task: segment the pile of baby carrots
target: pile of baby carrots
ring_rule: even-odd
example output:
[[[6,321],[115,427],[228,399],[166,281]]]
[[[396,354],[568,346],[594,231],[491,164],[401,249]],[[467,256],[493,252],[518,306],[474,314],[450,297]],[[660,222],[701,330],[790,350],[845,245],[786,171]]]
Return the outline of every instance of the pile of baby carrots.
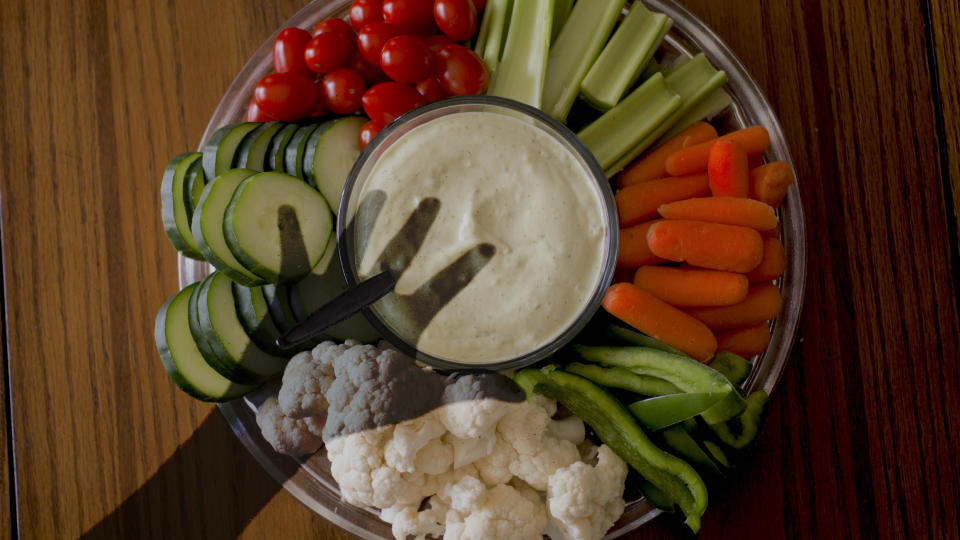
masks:
[[[749,357],[764,351],[770,340],[769,322],[780,312],[780,292],[772,282],[782,275],[787,264],[775,211],[794,180],[791,167],[785,162],[761,163],[770,142],[767,129],[756,125],[720,137],[712,125],[700,121],[646,154],[619,175],[616,201],[621,230],[617,265],[618,277],[605,295],[603,306],[610,313],[639,330],[707,363],[719,349]]]

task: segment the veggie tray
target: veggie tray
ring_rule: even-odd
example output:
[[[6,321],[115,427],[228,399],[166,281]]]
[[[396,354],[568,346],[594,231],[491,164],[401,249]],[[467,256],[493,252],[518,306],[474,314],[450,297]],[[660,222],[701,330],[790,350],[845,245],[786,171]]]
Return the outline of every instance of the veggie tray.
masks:
[[[343,502],[324,449],[307,458],[297,458],[277,453],[262,437],[257,422],[257,408],[270,396],[276,393],[278,383],[270,383],[243,398],[219,404],[220,408],[237,436],[269,474],[306,506],[343,529],[363,538],[393,538],[390,525],[380,520],[375,510],[357,507]],[[658,52],[662,63],[703,53],[712,65],[726,74],[724,89],[731,99],[729,105],[709,118],[720,133],[726,133],[759,124],[769,132],[769,147],[764,155],[765,162],[784,162],[792,168],[790,156],[778,121],[756,84],[727,46],[707,27],[682,7],[670,0],[646,0],[645,5],[652,11],[666,14],[673,22]],[[780,236],[786,255],[786,266],[776,283],[780,290],[780,309],[770,329],[770,341],[764,352],[753,360],[753,369],[742,385],[744,395],[760,390],[770,394],[781,376],[797,331],[804,290],[806,251],[804,221],[798,190],[794,182],[778,209]],[[202,140],[207,142],[221,126],[243,121],[255,84],[273,69],[273,50],[279,29],[255,53],[233,82],[208,124]],[[608,538],[619,537],[651,520],[662,512],[629,488],[625,494],[627,505],[622,515],[607,533]],[[281,27],[311,28],[321,20],[346,15],[350,0],[314,0]],[[211,266],[205,262],[185,257],[181,254],[179,258],[180,287],[186,287],[210,274]]]

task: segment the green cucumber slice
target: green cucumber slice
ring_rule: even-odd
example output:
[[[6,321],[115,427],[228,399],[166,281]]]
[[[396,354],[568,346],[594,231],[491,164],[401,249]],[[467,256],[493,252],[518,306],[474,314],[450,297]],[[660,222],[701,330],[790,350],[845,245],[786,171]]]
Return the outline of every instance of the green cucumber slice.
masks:
[[[319,126],[315,124],[310,124],[298,128],[293,135],[288,144],[285,150],[284,161],[284,172],[302,179],[304,178],[303,163],[303,159],[306,149],[308,140],[311,135]]]
[[[176,155],[165,168],[161,184],[161,215],[165,233],[175,248],[186,256],[196,259],[203,259],[190,230],[190,222],[187,212],[185,189],[185,177],[190,167],[203,156],[198,151]]]
[[[290,292],[285,285],[276,285],[269,283],[262,287],[263,297],[267,304],[267,308],[270,312],[270,317],[277,326],[281,333],[286,334],[292,328],[297,325],[297,317],[293,312],[293,307],[290,303]]]
[[[273,137],[267,150],[265,166],[266,170],[282,172],[285,172],[284,160],[286,149],[293,136],[300,126],[296,124],[285,124]]]
[[[266,353],[253,342],[245,330],[237,314],[236,303],[230,278],[224,273],[218,272],[213,274],[206,286],[198,292],[198,317],[201,330],[216,356],[213,366],[219,373],[233,381],[241,383],[256,383],[271,379],[281,373],[288,359]]]
[[[268,353],[276,355],[282,355],[286,352],[276,346],[276,341],[282,334],[275,324],[270,314],[268,306],[261,287],[247,287],[233,282],[233,291],[236,302],[237,313],[241,323],[247,333],[255,343]]]
[[[284,173],[266,172],[249,177],[242,181],[234,193],[223,220],[223,231],[230,250],[243,265],[272,283],[295,281],[307,275],[323,256],[334,225],[331,213],[322,195],[299,179]]]
[[[216,354],[207,341],[199,322],[198,300],[200,291],[206,288],[213,276],[217,271],[201,280],[190,296],[188,307],[188,322],[191,333],[198,348],[205,359],[211,364],[216,363],[217,359]]]
[[[202,165],[202,159],[197,159],[190,167],[186,173],[184,190],[185,204],[187,211],[187,220],[188,226],[192,221],[192,217],[203,190],[207,182]]]
[[[265,171],[265,159],[271,141],[274,136],[285,124],[280,122],[269,122],[263,124],[252,131],[244,138],[234,159],[233,168],[247,168],[252,170],[261,171]]]
[[[199,249],[205,259],[233,280],[248,286],[260,285],[264,282],[263,278],[244,267],[236,258],[228,247],[224,234],[224,217],[234,192],[243,180],[256,174],[256,171],[244,169],[233,169],[217,177],[204,188],[193,217],[191,229]]]
[[[188,304],[191,296],[199,285],[195,283],[186,287],[171,298],[161,308],[155,321],[155,341],[159,355],[166,371],[175,384],[188,394],[203,401],[222,402],[240,397],[254,390],[257,386],[237,384],[225,378],[209,366],[193,338],[188,321]]]
[[[221,127],[212,135],[205,146],[203,153],[203,166],[205,174],[208,179],[215,178],[230,169],[243,139],[252,131],[263,124],[259,122],[243,122],[245,123],[232,124]]]
[[[329,121],[313,132],[307,144],[303,166],[305,177],[310,184],[315,186],[325,198],[334,215],[338,215],[339,205],[344,185],[349,174],[362,149],[359,142],[359,134],[365,124],[365,118],[353,116]]]

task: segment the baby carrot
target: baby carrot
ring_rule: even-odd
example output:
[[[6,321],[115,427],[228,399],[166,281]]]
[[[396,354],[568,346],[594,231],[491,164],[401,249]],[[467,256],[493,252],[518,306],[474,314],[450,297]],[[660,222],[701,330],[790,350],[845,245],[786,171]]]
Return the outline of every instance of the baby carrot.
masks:
[[[719,139],[710,148],[707,167],[711,193],[715,196],[748,197],[750,193],[750,179],[746,149],[736,141],[727,139]]]
[[[747,279],[752,283],[761,282],[767,282],[775,279],[783,275],[786,267],[786,256],[783,244],[778,238],[772,237],[767,237],[763,239],[763,257],[759,265],[753,270],[746,274]]]
[[[687,220],[665,220],[651,226],[647,234],[648,245],[655,255],[671,261],[686,262],[699,267],[735,272],[750,272],[762,261],[763,249],[763,242],[758,232],[746,227]]]
[[[772,284],[759,284],[751,286],[744,301],[731,306],[717,307],[691,308],[686,312],[713,330],[723,330],[755,325],[774,318],[778,315],[780,308],[780,290]]]
[[[714,141],[707,141],[677,151],[666,158],[665,167],[668,174],[675,176],[686,175],[706,171],[709,157],[709,151]],[[761,126],[753,126],[724,135],[720,139],[734,140],[743,146],[748,155],[759,155],[764,153],[770,144],[768,131]]]
[[[716,139],[718,135],[714,127],[707,122],[697,122],[635,161],[618,176],[618,186],[622,188],[637,183],[661,178],[667,176],[665,165],[666,158],[674,152],[693,145]]]
[[[659,206],[666,203],[709,194],[709,182],[706,174],[681,177],[656,179],[626,187],[618,191],[615,197],[621,227],[627,227],[656,217]]]
[[[679,350],[704,363],[712,358],[717,348],[716,338],[706,326],[689,315],[657,298],[648,292],[632,284],[626,283],[618,283],[609,288],[602,302],[604,309],[612,315],[640,331]]]
[[[743,226],[762,231],[772,230],[776,228],[778,223],[774,208],[762,202],[750,199],[737,197],[706,197],[704,198],[693,198],[661,205],[658,210],[661,216],[668,219],[684,219]]]
[[[647,243],[646,235],[651,225],[660,220],[653,220],[620,230],[617,258],[617,268],[633,269],[646,264],[656,264],[664,260],[652,254]],[[626,281],[632,281],[632,272],[630,278]]]
[[[793,173],[789,165],[784,162],[773,162],[752,169],[750,173],[751,197],[777,208],[786,194],[788,188],[794,181]]]
[[[684,269],[661,266],[641,266],[636,272],[633,283],[669,304],[679,307],[708,306],[723,306],[736,304],[744,300],[748,291],[749,282],[743,274],[710,270],[694,269]]]
[[[762,323],[757,325],[723,332],[717,334],[718,350],[726,350],[747,358],[764,352],[771,339],[771,335],[768,323]]]

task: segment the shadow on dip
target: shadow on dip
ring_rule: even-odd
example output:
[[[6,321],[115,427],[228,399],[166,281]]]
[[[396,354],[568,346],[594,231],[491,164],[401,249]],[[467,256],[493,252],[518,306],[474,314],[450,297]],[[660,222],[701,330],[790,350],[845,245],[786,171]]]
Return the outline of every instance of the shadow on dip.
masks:
[[[518,368],[548,356],[570,341],[595,313],[613,276],[618,238],[617,219],[611,188],[596,160],[571,131],[537,109],[504,98],[473,96],[442,100],[413,111],[386,127],[366,148],[350,172],[340,204],[337,227],[339,252],[346,279],[350,286],[386,270],[399,278],[393,291],[363,312],[382,335],[405,353],[440,369],[482,368],[499,370]]]

